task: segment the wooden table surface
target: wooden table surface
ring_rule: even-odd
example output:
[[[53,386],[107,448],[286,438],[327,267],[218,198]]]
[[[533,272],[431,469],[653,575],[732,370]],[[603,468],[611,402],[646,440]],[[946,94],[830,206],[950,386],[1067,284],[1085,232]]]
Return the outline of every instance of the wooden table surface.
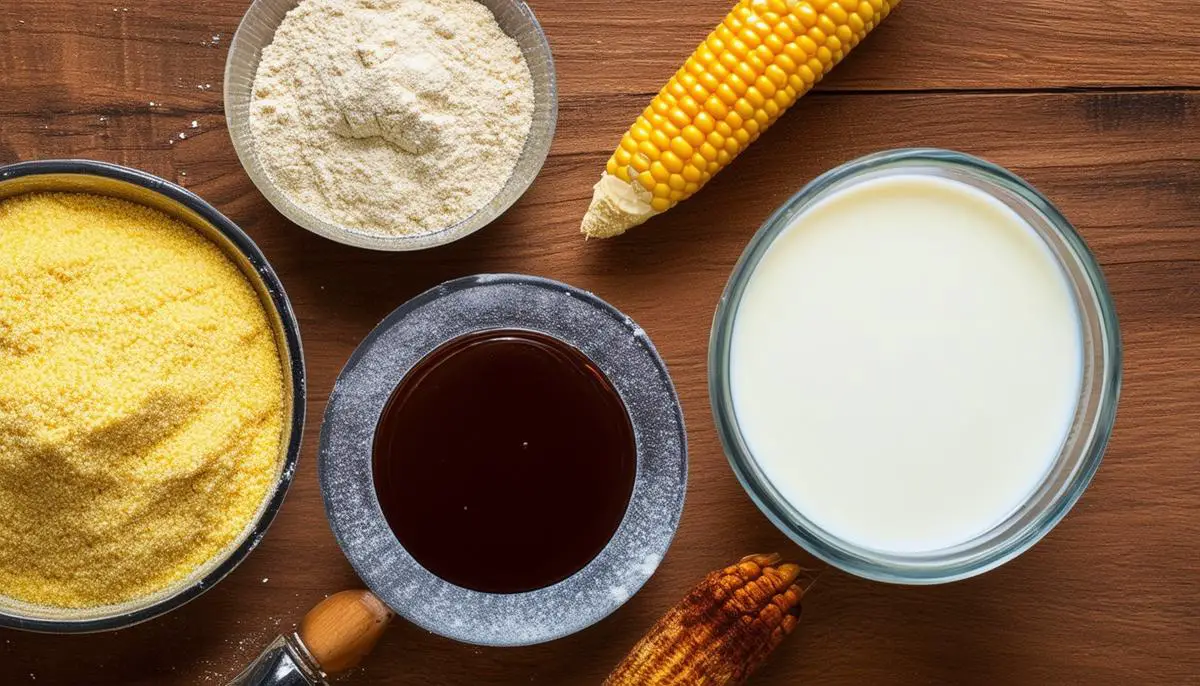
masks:
[[[961,149],[1011,167],[1056,201],[1097,253],[1116,299],[1125,343],[1125,381],[1115,435],[1093,486],[1062,524],[1028,554],[980,578],[933,588],[895,587],[829,572],[809,599],[801,628],[754,680],[754,684],[1176,684],[1200,680],[1200,100],[1200,17],[1192,1],[908,0],[835,74],[695,199],[619,240],[584,242],[576,232],[593,183],[624,128],[730,5],[730,0],[533,0],[558,59],[562,117],[553,151],[537,184],[499,223],[452,246],[417,254],[375,254],[327,242],[287,222],[263,199],[240,168],[224,126],[221,83],[226,51],[247,0],[3,0],[0,4],[0,162],[81,156],[139,167],[193,189],[246,229],[277,268],[301,322],[311,386],[305,448],[292,491],[264,543],[220,586],[172,615],[120,632],[66,638],[0,631],[0,684],[186,684],[224,681],[325,594],[359,583],[325,524],[314,465],[320,418],[336,373],[363,336],[392,308],[442,280],[483,271],[514,271],[549,276],[594,291],[628,313],[651,335],[673,372],[689,424],[691,478],[686,507],[675,544],[650,582],[627,606],[594,628],[546,646],[487,650],[452,643],[401,623],[388,632],[371,661],[347,680],[364,684],[597,684],[644,630],[701,575],[748,552],[774,550],[807,559],[756,510],[729,470],[710,419],[705,370],[707,334],[715,302],[743,245],[771,210],[816,174],[855,156],[902,145]]]

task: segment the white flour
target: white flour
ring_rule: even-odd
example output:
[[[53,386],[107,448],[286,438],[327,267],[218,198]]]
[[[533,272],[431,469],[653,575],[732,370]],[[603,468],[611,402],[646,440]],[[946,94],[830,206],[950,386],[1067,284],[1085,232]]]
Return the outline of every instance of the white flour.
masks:
[[[473,0],[303,0],[282,22],[262,57],[255,79],[250,118],[256,154],[275,184],[293,201],[321,219],[358,232],[379,235],[423,234],[443,229],[471,216],[499,193],[513,171],[531,127],[534,104],[532,77],[517,42],[503,32],[488,9]]]

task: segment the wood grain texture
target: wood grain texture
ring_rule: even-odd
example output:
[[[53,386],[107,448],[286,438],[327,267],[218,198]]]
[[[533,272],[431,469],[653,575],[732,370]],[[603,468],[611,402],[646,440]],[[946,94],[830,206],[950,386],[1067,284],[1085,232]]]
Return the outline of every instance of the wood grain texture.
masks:
[[[930,145],[960,149],[1011,167],[1054,199],[1098,254],[1117,302],[1125,343],[1125,383],[1115,436],[1095,483],[1069,517],[1029,554],[983,577],[938,588],[896,588],[828,572],[809,598],[800,628],[753,684],[1194,684],[1200,673],[1200,383],[1200,18],[1191,1],[1121,2],[909,0],[835,75],[702,193],[656,221],[612,242],[583,242],[576,233],[592,184],[624,127],[730,4],[724,0],[532,0],[555,49],[561,80],[561,124],[551,157],[530,193],[496,225],[452,246],[420,254],[376,254],[333,244],[292,226],[270,207],[241,171],[224,128],[220,91],[225,51],[247,0],[181,3],[164,0],[0,0],[0,162],[78,155],[135,166],[182,183],[215,204],[251,234],[277,268],[301,321],[312,392],[304,452],[291,494],[262,546],[219,587],[167,617],[121,632],[71,638],[0,632],[0,684],[220,684],[328,593],[359,585],[325,523],[314,469],[319,423],[332,382],[356,344],[390,309],[442,280],[482,271],[529,271],[593,290],[631,315],[652,337],[673,371],[689,427],[691,475],[687,505],[676,543],[649,584],[620,611],[589,631],[546,646],[498,651],[457,645],[398,622],[349,684],[596,684],[657,617],[707,572],[755,550],[805,557],[763,518],[735,482],[720,448],[708,408],[705,356],[712,311],[733,263],[764,217],[814,175],[849,158],[891,146]]]

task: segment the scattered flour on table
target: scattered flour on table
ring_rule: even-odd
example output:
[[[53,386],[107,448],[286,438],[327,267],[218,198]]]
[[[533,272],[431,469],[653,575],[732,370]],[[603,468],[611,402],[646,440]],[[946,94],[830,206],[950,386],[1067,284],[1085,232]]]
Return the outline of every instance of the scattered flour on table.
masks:
[[[285,17],[262,56],[254,84],[249,120],[256,154],[274,183],[292,200],[319,218],[357,232],[379,235],[424,234],[443,229],[471,216],[500,192],[514,169],[530,131],[534,107],[532,76],[517,42],[502,31],[489,9],[474,0],[304,0]]]

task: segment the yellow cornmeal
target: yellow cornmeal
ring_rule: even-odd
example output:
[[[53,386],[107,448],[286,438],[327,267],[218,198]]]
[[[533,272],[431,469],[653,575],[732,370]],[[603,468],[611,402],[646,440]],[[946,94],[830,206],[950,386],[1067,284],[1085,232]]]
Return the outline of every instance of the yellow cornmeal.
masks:
[[[252,519],[276,477],[281,447],[284,407],[281,363],[272,329],[255,291],[236,266],[200,234],[152,209],[123,201],[84,194],[31,194],[0,202],[0,595],[34,604],[73,608],[115,604],[157,592],[182,579],[234,541]]]

